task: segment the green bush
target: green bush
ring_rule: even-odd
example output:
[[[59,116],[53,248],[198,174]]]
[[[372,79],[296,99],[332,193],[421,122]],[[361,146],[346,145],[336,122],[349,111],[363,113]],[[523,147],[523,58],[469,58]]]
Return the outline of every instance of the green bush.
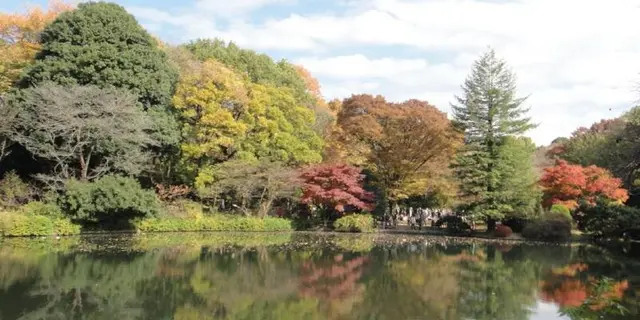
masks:
[[[67,182],[65,191],[58,197],[58,203],[63,212],[75,220],[87,225],[95,225],[106,228],[121,227],[128,227],[130,222],[134,219],[139,218],[153,217],[158,215],[161,209],[155,194],[152,190],[144,190],[136,180],[126,177],[109,175],[92,182],[84,182],[73,180]]]
[[[435,226],[439,228],[446,224],[447,233],[454,234],[458,234],[467,233],[471,231],[471,226],[467,223],[463,221],[462,217],[456,216],[446,216],[436,221]]]
[[[293,230],[292,224],[290,220],[280,218],[268,217],[261,218],[255,217],[245,217],[217,215],[199,218],[177,218],[173,217],[141,219],[133,223],[137,230],[144,232],[179,232],[202,231],[289,231]]]
[[[521,233],[526,226],[530,221],[530,220],[525,218],[519,217],[508,217],[500,222],[503,223],[501,224],[511,228],[513,232],[520,233]]]
[[[54,234],[59,235],[73,235],[81,233],[81,226],[72,222],[69,218],[51,218],[53,225],[54,230]]]
[[[18,209],[19,212],[28,215],[34,215],[63,218],[62,210],[54,203],[47,203],[39,201],[34,201],[26,204],[22,206]]]
[[[616,204],[607,203],[603,201],[599,201],[595,206],[584,204],[581,206],[577,215],[579,228],[584,231],[596,237],[613,238],[618,238],[626,236],[630,236],[635,239],[640,230],[640,209]]]
[[[169,217],[189,219],[196,219],[204,217],[204,212],[202,204],[197,202],[186,199],[180,199],[170,203],[165,203],[165,212]]]
[[[65,218],[43,216],[39,215],[25,215],[18,212],[13,212],[9,213],[0,213],[0,233],[4,236],[38,236],[61,235],[68,235],[80,233],[80,226],[72,223],[69,219]]]
[[[527,224],[522,233],[523,237],[534,240],[561,242],[570,240],[571,238],[572,220],[567,217],[564,213],[552,213],[550,212],[535,220],[534,220]]]
[[[373,217],[368,214],[350,214],[342,217],[336,220],[333,225],[336,231],[345,232],[372,232],[374,229],[375,222]]]
[[[566,206],[559,204],[555,204],[551,206],[550,211],[552,213],[561,214],[567,217],[571,220],[573,219],[570,211]]]
[[[13,171],[9,171],[0,181],[0,208],[15,208],[27,202],[32,198],[33,190],[27,183],[23,182],[19,176]]]

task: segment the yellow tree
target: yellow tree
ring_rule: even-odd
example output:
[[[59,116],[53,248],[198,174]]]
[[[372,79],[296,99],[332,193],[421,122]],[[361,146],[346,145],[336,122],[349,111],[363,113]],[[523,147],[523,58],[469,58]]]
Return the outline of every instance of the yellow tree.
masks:
[[[6,92],[19,77],[25,67],[32,63],[36,54],[40,49],[39,39],[41,31],[61,13],[67,11],[72,10],[73,6],[57,0],[50,2],[47,10],[37,7],[30,8],[24,13],[0,13],[0,94]]]
[[[246,134],[248,127],[245,123],[238,121],[247,106],[249,99],[244,80],[238,75],[220,63],[213,60],[209,60],[198,65],[191,65],[190,70],[182,75],[173,98],[173,105],[179,111],[183,124],[182,133],[184,141],[181,147],[185,164],[199,166],[207,162],[214,164],[227,160],[235,155],[237,142]]]

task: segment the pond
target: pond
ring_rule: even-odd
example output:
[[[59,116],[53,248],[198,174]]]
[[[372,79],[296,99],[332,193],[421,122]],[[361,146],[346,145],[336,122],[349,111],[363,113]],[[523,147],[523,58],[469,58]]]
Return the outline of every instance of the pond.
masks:
[[[7,239],[0,243],[0,319],[367,319],[509,319],[638,319],[640,315],[640,263],[620,250],[615,251],[588,245],[547,245],[513,242],[493,242],[452,238],[385,234],[369,235],[347,235],[302,233],[268,234],[198,233],[192,234],[163,234],[109,237],[101,236],[54,239]]]

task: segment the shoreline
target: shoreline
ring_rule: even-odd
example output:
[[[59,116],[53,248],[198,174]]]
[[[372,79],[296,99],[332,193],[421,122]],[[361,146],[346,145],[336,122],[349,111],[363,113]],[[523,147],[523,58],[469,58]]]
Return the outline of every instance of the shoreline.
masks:
[[[125,235],[136,236],[169,234],[176,235],[182,234],[187,235],[200,234],[204,235],[209,234],[239,234],[254,235],[277,234],[323,235],[332,236],[340,235],[345,236],[360,236],[364,237],[371,236],[384,236],[388,235],[400,237],[402,236],[413,237],[430,237],[472,240],[480,240],[488,242],[546,244],[598,244],[602,243],[606,244],[617,243],[636,243],[640,242],[632,240],[626,241],[618,240],[596,241],[589,237],[584,235],[574,235],[571,240],[564,242],[560,242],[533,240],[523,238],[518,234],[505,238],[500,238],[491,236],[484,233],[462,234],[449,234],[445,231],[433,230],[419,230],[377,229],[372,232],[345,232],[313,230],[267,231],[261,231],[249,230],[245,231],[237,230],[209,230],[187,231],[148,231],[144,232],[137,230],[120,230],[88,231],[77,234],[69,235],[49,235],[27,236],[0,236],[0,243],[5,239],[43,239],[50,238],[57,239],[78,237],[107,236],[123,236]]]

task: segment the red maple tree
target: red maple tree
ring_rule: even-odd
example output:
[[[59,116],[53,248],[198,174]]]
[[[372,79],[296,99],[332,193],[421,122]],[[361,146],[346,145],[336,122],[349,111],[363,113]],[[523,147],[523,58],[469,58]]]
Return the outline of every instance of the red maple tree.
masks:
[[[307,168],[300,174],[303,181],[303,194],[301,200],[304,203],[308,203],[328,209],[333,209],[340,213],[345,212],[345,206],[351,206],[363,210],[372,210],[374,206],[370,203],[373,199],[373,194],[365,190],[362,185],[364,177],[361,173],[361,170],[352,166],[344,164],[336,165],[319,165]]]
[[[577,208],[579,200],[584,200],[590,203],[594,203],[598,197],[604,197],[614,201],[624,202],[629,198],[627,190],[621,188],[622,184],[621,180],[612,176],[608,170],[595,166],[583,167],[579,165],[573,165],[563,160],[557,160],[555,167],[544,168],[544,174],[540,181],[544,194],[544,204],[547,208],[554,204],[561,204],[571,209]]]

